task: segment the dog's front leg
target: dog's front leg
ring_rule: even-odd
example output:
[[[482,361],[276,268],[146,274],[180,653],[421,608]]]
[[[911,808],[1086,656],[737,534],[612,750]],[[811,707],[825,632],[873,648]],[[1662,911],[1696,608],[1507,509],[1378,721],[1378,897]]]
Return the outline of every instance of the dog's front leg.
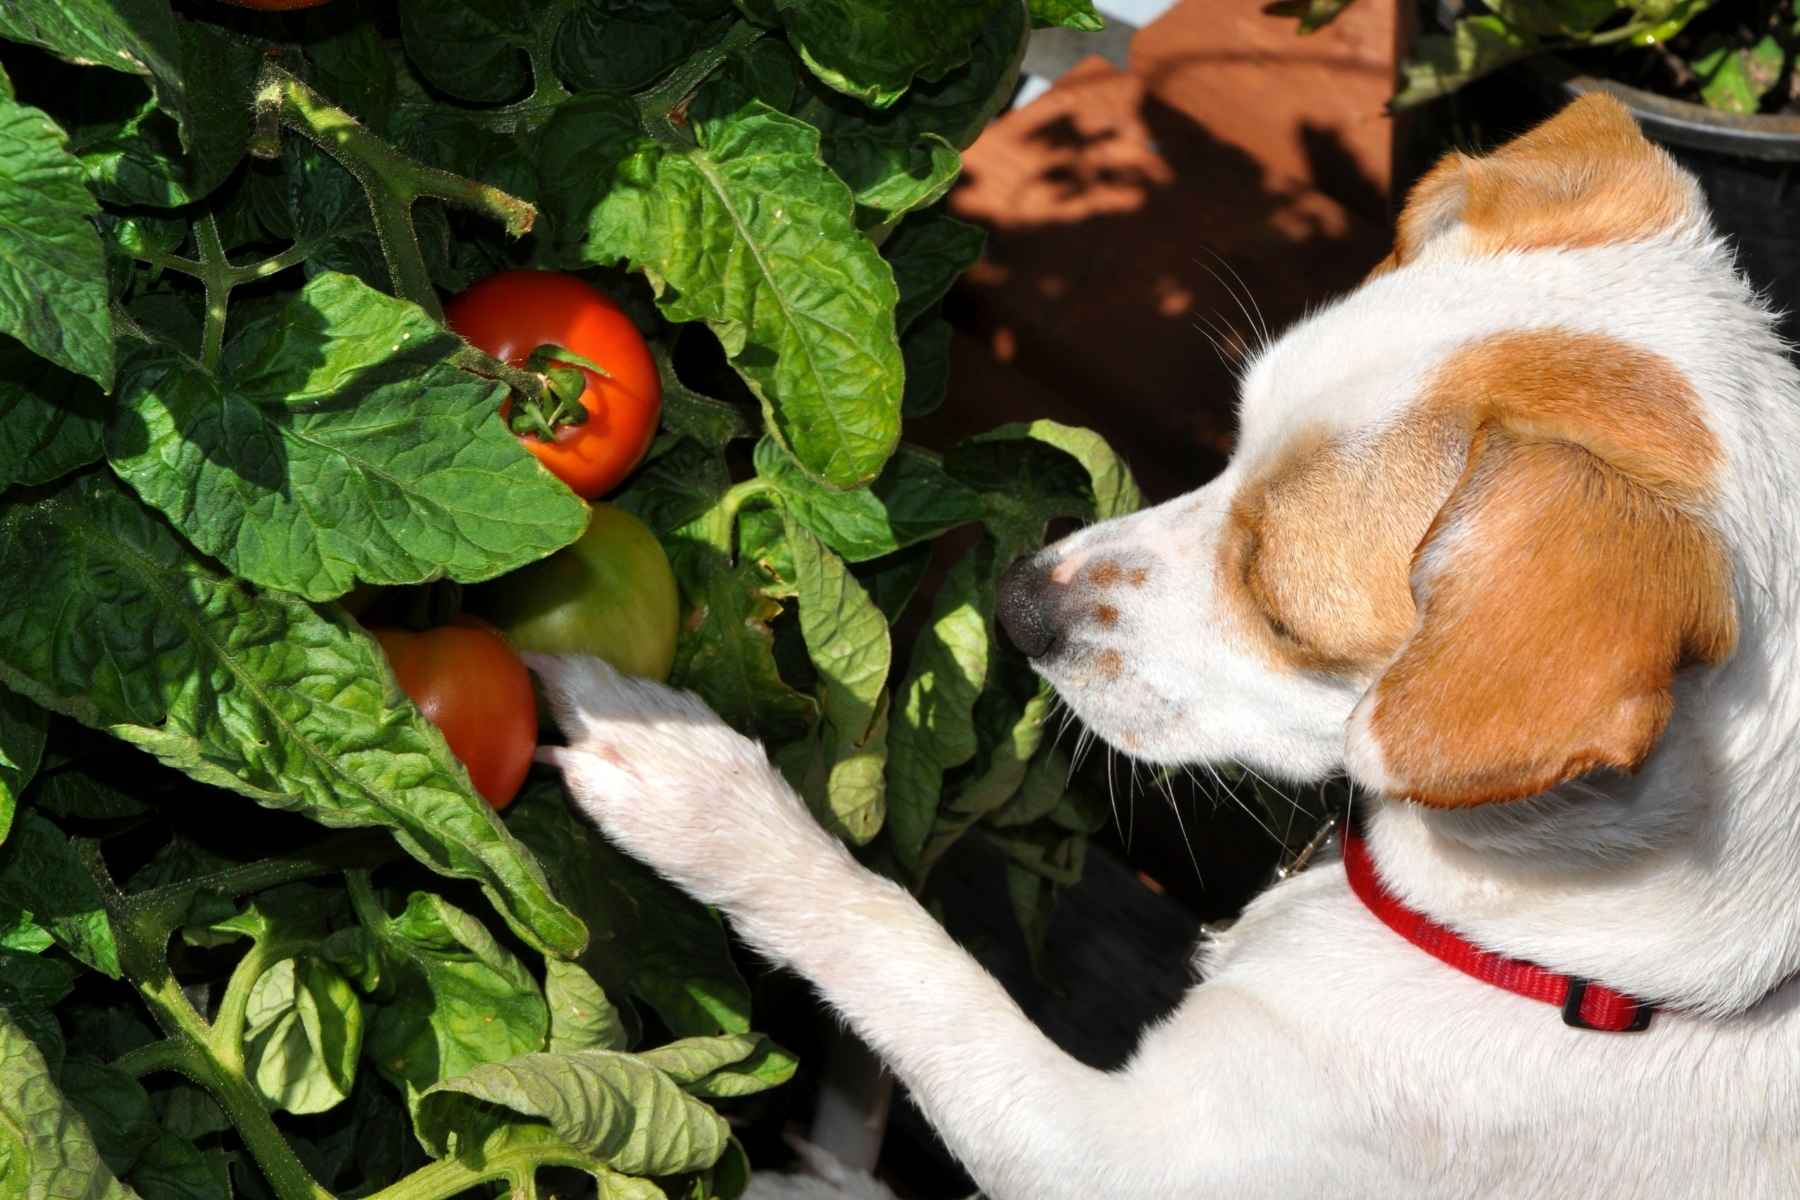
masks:
[[[904,1081],[948,1144],[989,1195],[1004,1200],[1170,1195],[1171,1140],[1189,1138],[1203,1115],[1191,1078],[1169,1092],[1083,1066],[1050,1043],[985,971],[957,945],[903,888],[862,868],[841,844],[821,829],[756,744],[734,733],[693,696],[620,676],[595,660],[533,658],[571,745],[541,752],[564,771],[571,795],[615,840],[700,899],[723,909],[748,943],[811,980]]]

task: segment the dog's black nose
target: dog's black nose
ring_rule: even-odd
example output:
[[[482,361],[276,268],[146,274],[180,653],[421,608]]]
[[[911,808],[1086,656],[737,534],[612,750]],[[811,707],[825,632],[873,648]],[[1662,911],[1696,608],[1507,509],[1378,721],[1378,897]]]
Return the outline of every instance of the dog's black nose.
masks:
[[[1056,637],[1042,610],[1043,591],[1046,582],[1045,573],[1035,562],[1035,556],[1027,555],[1015,560],[1000,577],[997,590],[996,613],[1007,635],[1017,648],[1030,658],[1040,658],[1053,647]]]

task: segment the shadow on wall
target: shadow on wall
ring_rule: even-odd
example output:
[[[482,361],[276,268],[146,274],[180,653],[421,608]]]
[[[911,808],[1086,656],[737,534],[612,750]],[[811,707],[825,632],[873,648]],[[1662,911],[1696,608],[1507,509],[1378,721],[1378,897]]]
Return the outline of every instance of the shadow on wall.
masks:
[[[1304,123],[1296,130],[1305,176],[1285,179],[1254,154],[1221,138],[1155,94],[1156,83],[1091,60],[1061,80],[1051,94],[993,126],[973,152],[951,204],[956,214],[989,229],[988,253],[953,293],[947,314],[959,332],[949,403],[917,432],[940,446],[999,422],[1046,415],[1099,429],[1127,457],[1152,500],[1170,498],[1216,473],[1233,443],[1237,359],[1268,330],[1276,334],[1311,308],[1354,286],[1387,251],[1386,192],[1330,128]]]

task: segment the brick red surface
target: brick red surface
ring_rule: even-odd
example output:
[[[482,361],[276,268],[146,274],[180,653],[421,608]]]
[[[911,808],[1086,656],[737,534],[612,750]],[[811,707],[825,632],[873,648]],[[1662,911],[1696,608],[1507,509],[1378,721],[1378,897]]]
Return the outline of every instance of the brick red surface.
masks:
[[[1005,420],[1047,416],[1097,427],[1126,453],[1152,498],[1168,497],[1215,472],[1231,440],[1234,382],[1207,336],[1251,340],[1254,328],[1219,277],[1236,270],[1273,330],[1354,283],[1387,251],[1387,120],[1381,111],[1391,80],[1392,0],[1362,0],[1334,25],[1311,37],[1298,37],[1291,21],[1261,16],[1259,0],[1186,0],[1135,37],[1128,72],[1097,58],[1084,61],[1035,102],[1002,118],[969,150],[952,209],[991,231],[987,256],[953,294],[949,314],[960,330],[949,402],[916,433],[936,444]]]

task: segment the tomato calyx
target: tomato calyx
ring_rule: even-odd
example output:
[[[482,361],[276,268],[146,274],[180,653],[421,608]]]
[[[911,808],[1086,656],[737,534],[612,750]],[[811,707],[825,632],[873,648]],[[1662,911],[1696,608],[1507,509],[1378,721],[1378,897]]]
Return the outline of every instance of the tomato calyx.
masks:
[[[563,346],[547,343],[534,348],[524,367],[544,380],[546,404],[533,397],[522,397],[511,407],[507,420],[512,433],[521,436],[532,436],[544,441],[554,441],[558,428],[585,423],[590,413],[581,401],[589,385],[588,375],[611,379],[611,373],[591,359]]]

